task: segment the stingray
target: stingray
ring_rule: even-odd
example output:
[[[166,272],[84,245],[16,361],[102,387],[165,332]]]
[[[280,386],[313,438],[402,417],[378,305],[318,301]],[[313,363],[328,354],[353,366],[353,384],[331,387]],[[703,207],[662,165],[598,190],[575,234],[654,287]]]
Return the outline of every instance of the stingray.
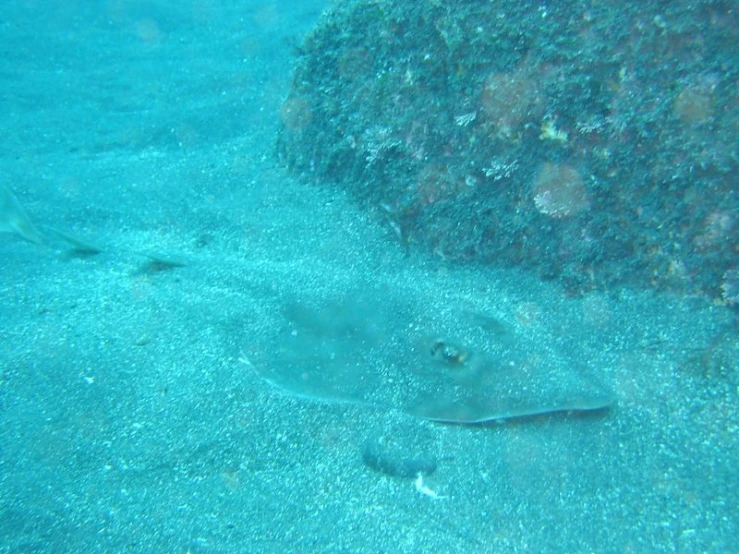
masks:
[[[288,302],[283,308],[278,328],[250,354],[252,364],[263,379],[284,393],[303,398],[363,405],[386,409],[397,409],[426,420],[456,423],[475,423],[566,411],[587,411],[605,409],[615,401],[613,394],[597,382],[582,365],[559,352],[539,336],[536,340],[515,334],[512,326],[483,313],[436,305],[417,299],[415,303],[408,301],[408,295],[396,295],[384,290],[375,290],[326,301],[308,300]]]
[[[29,217],[20,203],[14,195],[7,187],[0,185],[0,233],[8,233],[13,234],[29,242],[42,246],[53,246],[54,242],[63,244],[65,248],[69,248],[78,255],[94,255],[103,251],[100,247],[82,240],[67,233],[50,227],[46,227],[46,233],[42,233]]]
[[[20,203],[15,196],[7,187],[0,185],[0,233],[7,233],[15,235],[27,241],[41,246],[58,247],[70,251],[75,255],[80,257],[93,256],[103,252],[103,248],[97,244],[81,239],[66,232],[47,226],[42,227],[46,231],[42,233],[29,217]],[[164,271],[185,266],[187,262],[178,256],[156,252],[146,252],[119,248],[118,251],[135,255],[146,259],[146,263],[139,269],[138,273],[151,273]]]

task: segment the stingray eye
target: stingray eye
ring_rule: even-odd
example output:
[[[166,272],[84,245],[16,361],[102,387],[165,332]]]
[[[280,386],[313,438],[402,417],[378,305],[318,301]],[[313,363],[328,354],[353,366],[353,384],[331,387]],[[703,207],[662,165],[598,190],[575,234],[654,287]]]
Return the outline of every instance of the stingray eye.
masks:
[[[437,340],[432,343],[430,350],[431,356],[435,359],[450,365],[461,365],[465,363],[469,357],[469,353],[457,347],[442,340]]]

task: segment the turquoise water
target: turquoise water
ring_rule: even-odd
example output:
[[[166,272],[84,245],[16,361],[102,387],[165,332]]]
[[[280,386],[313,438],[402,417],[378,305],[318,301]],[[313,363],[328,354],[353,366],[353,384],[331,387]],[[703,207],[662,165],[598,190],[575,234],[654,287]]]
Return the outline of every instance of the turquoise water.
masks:
[[[6,1],[1,10],[2,190],[13,196],[0,205],[0,292],[0,552],[730,552],[736,549],[739,443],[736,310],[707,298],[631,290],[597,290],[576,298],[522,270],[463,266],[402,248],[383,215],[363,209],[342,192],[301,184],[277,163],[274,145],[298,44],[319,19],[323,2],[189,2],[176,7],[164,2],[53,3]],[[492,421],[474,425],[452,423],[462,415],[481,411]],[[496,402],[453,395],[476,386]],[[475,363],[495,355],[506,361],[492,371]],[[519,367],[531,372],[530,384],[510,373]],[[472,330],[459,322],[471,318],[479,324]]]

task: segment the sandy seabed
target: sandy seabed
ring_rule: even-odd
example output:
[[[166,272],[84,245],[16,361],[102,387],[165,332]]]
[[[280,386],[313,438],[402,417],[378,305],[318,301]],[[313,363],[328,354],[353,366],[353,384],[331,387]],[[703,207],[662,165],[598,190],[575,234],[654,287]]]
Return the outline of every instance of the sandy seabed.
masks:
[[[404,251],[379,215],[360,211],[341,193],[302,186],[277,166],[273,148],[281,101],[288,88],[293,47],[316,20],[322,6],[303,3],[295,11],[275,3],[234,6],[194,3],[173,11],[166,2],[87,8],[83,4],[48,10],[24,1],[3,5],[3,111],[2,178],[40,228],[58,228],[101,246],[102,254],[79,256],[1,235],[0,378],[0,552],[729,552],[738,534],[739,399],[734,314],[705,300],[627,291],[601,291],[579,299],[566,299],[559,289],[520,272],[456,267]],[[318,299],[368,282],[440,305],[484,307],[531,339],[545,341],[584,365],[615,393],[618,403],[605,413],[578,415],[566,413],[473,426],[447,425],[421,421],[400,412],[284,396],[261,379],[247,356],[271,330],[284,302],[303,294]],[[436,457],[438,469],[422,481],[383,475],[362,463],[362,444],[378,437],[391,437]],[[143,254],[185,262],[184,267],[161,267]]]

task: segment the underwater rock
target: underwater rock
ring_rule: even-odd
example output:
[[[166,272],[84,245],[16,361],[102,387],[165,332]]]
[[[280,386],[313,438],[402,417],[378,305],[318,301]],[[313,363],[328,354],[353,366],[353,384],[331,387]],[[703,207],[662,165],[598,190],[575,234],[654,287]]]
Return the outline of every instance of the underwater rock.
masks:
[[[402,248],[430,253],[447,260],[532,268],[544,279],[557,279],[573,295],[627,284],[721,298],[722,275],[736,267],[739,202],[735,176],[739,171],[736,144],[739,115],[736,90],[739,68],[736,50],[739,15],[734,2],[709,0],[588,5],[570,0],[545,5],[534,2],[375,2],[340,0],[326,13],[300,49],[278,139],[278,152],[283,164],[310,183],[333,183],[347,190],[370,211],[383,213]]]

